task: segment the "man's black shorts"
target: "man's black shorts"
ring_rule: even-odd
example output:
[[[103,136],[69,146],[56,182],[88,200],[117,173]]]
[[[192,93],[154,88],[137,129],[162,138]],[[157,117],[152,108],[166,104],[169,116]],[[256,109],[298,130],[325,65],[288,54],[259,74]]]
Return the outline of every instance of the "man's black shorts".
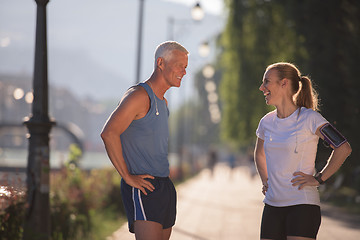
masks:
[[[321,222],[321,216],[320,207],[316,205],[303,204],[283,207],[276,207],[265,204],[263,212],[261,227],[261,238],[267,239],[282,240],[286,240],[286,236],[295,236],[311,238],[317,239],[316,238]]]
[[[164,229],[170,228],[175,224],[176,214],[176,190],[171,180],[167,177],[155,177],[155,179],[147,179],[155,188],[153,192],[146,190],[148,195],[144,195],[139,189],[129,186],[122,178],[121,183],[121,190],[122,198],[128,220],[129,231],[134,233],[134,221],[138,220],[153,221],[161,224]]]

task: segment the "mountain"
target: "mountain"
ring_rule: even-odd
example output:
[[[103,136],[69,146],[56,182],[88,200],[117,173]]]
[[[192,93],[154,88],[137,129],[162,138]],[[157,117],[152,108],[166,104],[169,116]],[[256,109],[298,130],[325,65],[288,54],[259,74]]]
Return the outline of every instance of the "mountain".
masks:
[[[119,100],[126,88],[135,83],[137,35],[138,33],[139,1],[133,0],[109,0],[105,1],[83,0],[72,1],[68,0],[51,0],[47,6],[47,20],[49,84],[68,88],[78,96],[90,96],[96,99],[114,98]],[[141,81],[146,80],[153,70],[153,57],[156,46],[167,39],[172,29],[175,39],[184,45],[190,52],[188,73],[184,80],[183,85],[188,97],[192,95],[192,79],[196,71],[213,57],[201,58],[197,53],[199,44],[205,41],[211,41],[222,29],[225,21],[223,16],[206,14],[204,19],[200,22],[196,23],[191,20],[190,13],[190,8],[182,4],[158,0],[146,0],[145,4],[143,20],[142,58]],[[31,75],[33,71],[34,59],[36,8],[36,1],[26,0],[1,0],[0,5],[0,73],[14,73],[25,72]],[[175,90],[173,100],[178,102],[180,90]],[[170,17],[174,18],[174,24],[170,24]]]

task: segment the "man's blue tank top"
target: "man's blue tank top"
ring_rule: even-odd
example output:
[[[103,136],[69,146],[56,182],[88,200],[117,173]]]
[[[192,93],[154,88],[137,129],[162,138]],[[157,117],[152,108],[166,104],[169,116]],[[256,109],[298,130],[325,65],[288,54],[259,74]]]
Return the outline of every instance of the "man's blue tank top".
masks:
[[[142,118],[137,120],[133,120],[127,129],[121,134],[121,138],[123,154],[126,163],[130,174],[138,175],[143,174],[149,174],[153,176],[164,177],[169,176],[168,147],[168,139],[169,135],[168,122],[169,112],[165,100],[160,100],[153,92],[149,85],[145,83],[140,83],[139,86],[143,87],[148,93],[150,100],[150,108],[147,114]],[[156,99],[159,115],[156,115],[156,108],[155,97]]]

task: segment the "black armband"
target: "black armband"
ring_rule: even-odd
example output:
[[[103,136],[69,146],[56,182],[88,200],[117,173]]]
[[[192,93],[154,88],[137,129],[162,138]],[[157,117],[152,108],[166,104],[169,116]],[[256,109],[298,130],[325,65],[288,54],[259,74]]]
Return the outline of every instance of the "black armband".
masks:
[[[337,148],[347,141],[345,137],[334,127],[329,123],[325,123],[320,129],[320,133],[324,136],[324,140],[329,144],[333,145],[336,149]]]

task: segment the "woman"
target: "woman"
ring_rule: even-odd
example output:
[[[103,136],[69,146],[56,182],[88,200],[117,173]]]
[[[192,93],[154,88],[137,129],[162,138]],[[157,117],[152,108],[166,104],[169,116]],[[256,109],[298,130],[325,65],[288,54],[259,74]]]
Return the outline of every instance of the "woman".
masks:
[[[317,187],[333,175],[351,153],[351,148],[348,142],[317,112],[318,108],[317,94],[312,87],[311,80],[305,76],[301,76],[300,71],[291,63],[276,63],[267,67],[263,77],[263,81],[259,89],[264,93],[266,104],[276,106],[275,110],[267,114],[261,119],[256,133],[257,139],[254,155],[257,169],[263,184],[262,190],[265,197],[261,228],[261,239],[285,239],[289,240],[316,239],[321,220],[320,201]],[[342,141],[338,142],[329,140],[333,151],[326,166],[314,176],[317,147],[319,137],[328,141],[328,137],[324,132],[329,129],[333,130]]]

